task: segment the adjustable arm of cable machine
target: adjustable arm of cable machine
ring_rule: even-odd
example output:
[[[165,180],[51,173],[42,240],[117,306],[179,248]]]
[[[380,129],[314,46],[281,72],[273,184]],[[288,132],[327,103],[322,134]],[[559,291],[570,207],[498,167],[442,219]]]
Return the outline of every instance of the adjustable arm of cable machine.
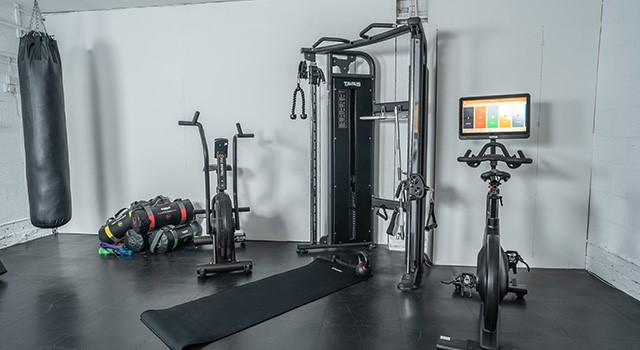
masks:
[[[362,47],[381,42],[403,35],[412,31],[413,24],[408,25],[404,25],[387,31],[382,33],[371,36],[366,39],[361,39],[350,41],[343,39],[344,41],[340,43],[321,47],[313,46],[309,48],[302,48],[300,53],[307,54],[325,54]],[[325,38],[321,38],[315,45],[319,45]]]

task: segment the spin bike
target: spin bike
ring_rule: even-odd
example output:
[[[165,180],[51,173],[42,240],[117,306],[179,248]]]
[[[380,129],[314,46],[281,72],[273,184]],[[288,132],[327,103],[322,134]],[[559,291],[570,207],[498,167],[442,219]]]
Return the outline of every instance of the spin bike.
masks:
[[[510,179],[511,175],[507,172],[497,169],[498,163],[503,162],[511,169],[515,169],[524,164],[532,164],[532,159],[526,157],[522,151],[518,150],[516,155],[510,155],[506,147],[502,144],[497,142],[495,138],[491,138],[490,142],[484,145],[478,155],[473,155],[470,149],[463,156],[456,159],[476,169],[482,162],[489,162],[490,170],[481,174],[481,179],[489,184],[486,202],[486,225],[483,246],[477,256],[477,270],[476,289],[481,297],[480,317],[479,342],[468,340],[456,340],[442,335],[437,344],[437,349],[447,350],[488,349],[507,349],[499,345],[499,304],[508,293],[515,293],[520,300],[527,294],[526,286],[517,284],[515,279],[509,281],[509,269],[515,274],[518,262],[524,262],[519,254],[514,251],[504,251],[500,244],[499,215],[499,208],[502,204],[502,198],[499,187]]]
[[[249,207],[238,207],[237,192],[237,138],[253,138],[254,134],[243,133],[240,123],[236,123],[237,133],[233,139],[233,166],[227,164],[228,144],[228,138],[215,138],[214,143],[214,153],[216,160],[216,165],[209,164],[209,153],[203,125],[198,121],[200,114],[197,110],[191,121],[178,121],[179,126],[194,126],[198,128],[203,149],[205,186],[205,209],[196,210],[194,214],[206,214],[206,235],[194,238],[194,246],[213,244],[214,248],[212,250],[213,258],[211,262],[197,265],[197,276],[203,278],[210,274],[224,272],[237,271],[252,272],[252,260],[237,261],[235,251],[235,243],[239,242],[244,246],[244,234],[237,236],[235,232],[240,230],[239,212],[249,212]],[[233,189],[234,203],[226,192],[227,186],[227,171],[232,171],[234,180]],[[217,173],[217,187],[215,196],[211,199],[209,174],[212,170]]]

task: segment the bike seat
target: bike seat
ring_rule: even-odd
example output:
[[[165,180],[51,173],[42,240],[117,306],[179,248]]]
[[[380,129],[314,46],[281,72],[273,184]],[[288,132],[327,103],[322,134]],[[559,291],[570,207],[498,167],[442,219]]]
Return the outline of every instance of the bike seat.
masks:
[[[509,180],[511,175],[508,173],[503,171],[497,170],[491,170],[493,171],[488,171],[481,174],[481,179],[486,182],[495,178],[496,178],[498,182],[503,181],[505,182]]]

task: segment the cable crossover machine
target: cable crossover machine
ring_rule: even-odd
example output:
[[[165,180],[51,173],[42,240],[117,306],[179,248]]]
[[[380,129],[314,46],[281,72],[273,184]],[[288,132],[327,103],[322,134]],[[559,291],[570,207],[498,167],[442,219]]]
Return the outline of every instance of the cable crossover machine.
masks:
[[[374,247],[373,234],[374,209],[382,219],[388,219],[387,210],[393,211],[387,233],[394,234],[396,225],[400,227],[398,235],[405,239],[406,271],[398,285],[399,289],[418,289],[423,264],[431,262],[424,252],[426,232],[436,227],[433,211],[433,195],[425,180],[427,169],[427,88],[428,80],[427,57],[427,42],[421,20],[415,16],[402,24],[388,23],[373,23],[362,30],[356,40],[333,37],[322,37],[311,46],[300,49],[305,59],[298,65],[298,83],[293,95],[291,119],[306,119],[304,90],[300,86],[300,80],[308,80],[311,107],[310,120],[310,243],[298,244],[297,251],[302,254],[314,249],[346,249],[362,247]],[[376,65],[371,55],[355,49],[387,41],[405,35],[410,35],[409,70],[409,101],[377,102],[375,91]],[[394,148],[398,184],[394,199],[385,199],[374,196],[373,175],[375,121],[395,119]],[[319,237],[318,220],[320,206],[318,169],[320,120],[318,87],[326,82],[328,95],[329,143],[328,202],[326,206],[329,226],[326,234]],[[400,118],[407,118],[406,166],[402,169],[400,151]],[[327,77],[317,65],[317,55],[326,55]],[[363,61],[368,69],[367,73],[356,72],[355,62]],[[299,94],[303,111],[296,115],[296,102]],[[374,35],[367,34],[373,29],[385,30]]]

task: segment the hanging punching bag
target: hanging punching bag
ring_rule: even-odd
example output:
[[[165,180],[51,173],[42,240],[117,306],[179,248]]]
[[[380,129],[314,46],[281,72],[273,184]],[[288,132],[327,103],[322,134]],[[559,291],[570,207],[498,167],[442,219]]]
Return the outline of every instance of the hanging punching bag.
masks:
[[[66,224],[71,218],[70,176],[62,78],[62,70],[60,57],[56,41],[46,33],[43,20],[36,1],[34,5],[31,22],[36,21],[36,30],[31,30],[20,39],[18,58],[24,139],[26,173],[31,222],[34,226],[42,228],[54,228]],[[38,29],[41,22],[44,32]]]

